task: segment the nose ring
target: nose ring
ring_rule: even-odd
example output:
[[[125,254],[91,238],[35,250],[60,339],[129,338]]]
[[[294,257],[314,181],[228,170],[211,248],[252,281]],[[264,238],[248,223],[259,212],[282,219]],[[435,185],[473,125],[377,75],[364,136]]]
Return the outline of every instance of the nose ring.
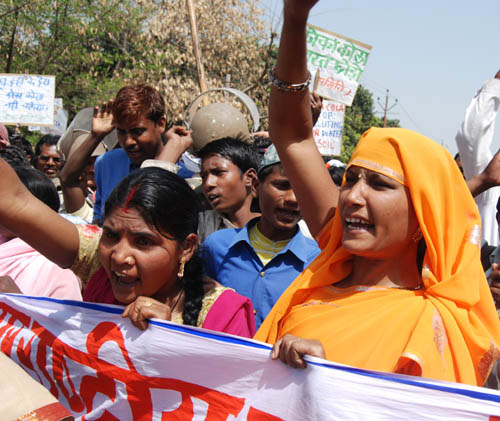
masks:
[[[128,265],[132,265],[132,259],[130,256],[125,259],[125,263]]]

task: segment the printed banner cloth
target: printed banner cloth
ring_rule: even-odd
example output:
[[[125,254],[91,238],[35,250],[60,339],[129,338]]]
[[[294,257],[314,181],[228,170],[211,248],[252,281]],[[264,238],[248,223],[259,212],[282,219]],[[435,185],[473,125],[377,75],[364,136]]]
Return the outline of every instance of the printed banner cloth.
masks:
[[[127,320],[120,317],[122,311],[120,307],[24,296],[1,294],[0,299],[0,348],[47,388],[81,420],[277,420],[417,419],[438,420],[500,420],[500,393],[485,389],[404,376],[367,371],[310,358],[306,370],[291,369],[278,361],[270,361],[270,346],[255,341],[154,320],[145,331],[138,330]]]
[[[351,106],[364,69],[367,63],[371,47],[358,41],[328,31],[312,25],[307,25],[307,66],[313,76],[320,70],[317,92],[323,97]]]

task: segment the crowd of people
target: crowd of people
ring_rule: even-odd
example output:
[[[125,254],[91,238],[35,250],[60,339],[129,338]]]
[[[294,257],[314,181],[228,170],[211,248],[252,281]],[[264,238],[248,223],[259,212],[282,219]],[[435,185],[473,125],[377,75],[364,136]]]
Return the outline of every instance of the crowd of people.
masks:
[[[286,0],[278,60],[272,71],[269,135],[254,142],[230,132],[194,151],[190,131],[180,126],[169,127],[165,117],[165,100],[155,88],[144,84],[124,86],[113,99],[86,112],[86,124],[71,124],[64,137],[44,136],[32,151],[29,141],[1,129],[0,192],[0,290],[8,292],[123,305],[122,316],[144,331],[151,317],[251,338],[273,344],[272,357],[298,369],[306,367],[305,354],[362,368],[498,388],[497,361],[500,356],[500,322],[495,303],[500,303],[500,250],[498,243],[500,157],[490,152],[494,121],[500,101],[500,72],[476,94],[456,138],[464,173],[450,154],[435,142],[410,130],[373,128],[364,133],[347,165],[321,157],[312,135],[318,99],[311,99],[306,61],[306,22],[310,10],[317,0]],[[188,150],[199,158],[198,172],[188,167],[182,157]]]

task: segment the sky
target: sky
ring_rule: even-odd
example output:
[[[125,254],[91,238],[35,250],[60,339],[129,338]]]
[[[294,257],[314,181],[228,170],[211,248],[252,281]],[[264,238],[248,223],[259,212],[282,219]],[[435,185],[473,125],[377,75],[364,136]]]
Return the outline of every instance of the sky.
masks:
[[[463,118],[465,110],[477,90],[500,69],[500,0],[454,0],[422,0],[415,2],[404,0],[320,0],[310,12],[309,23],[362,42],[371,45],[372,50],[360,83],[373,93],[376,114],[382,117],[387,88],[389,92],[389,108],[397,101],[387,118],[399,119],[401,126],[421,133],[442,144],[453,154],[457,151],[455,136]],[[267,22],[272,25],[274,31],[280,32],[282,20],[282,0],[259,0]],[[500,121],[497,117],[497,128],[492,147],[495,152],[500,148]]]

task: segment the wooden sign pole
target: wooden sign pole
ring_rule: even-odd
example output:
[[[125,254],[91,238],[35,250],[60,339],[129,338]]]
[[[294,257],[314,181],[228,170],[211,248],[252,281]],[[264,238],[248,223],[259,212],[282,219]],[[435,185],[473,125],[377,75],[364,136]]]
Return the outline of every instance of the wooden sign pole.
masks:
[[[203,67],[199,45],[196,22],[193,0],[186,0],[186,2],[190,19],[190,23],[192,39],[194,53],[196,61],[199,83],[201,93],[207,92],[208,88],[205,79]],[[205,95],[203,98],[203,105],[208,105],[208,99]]]

